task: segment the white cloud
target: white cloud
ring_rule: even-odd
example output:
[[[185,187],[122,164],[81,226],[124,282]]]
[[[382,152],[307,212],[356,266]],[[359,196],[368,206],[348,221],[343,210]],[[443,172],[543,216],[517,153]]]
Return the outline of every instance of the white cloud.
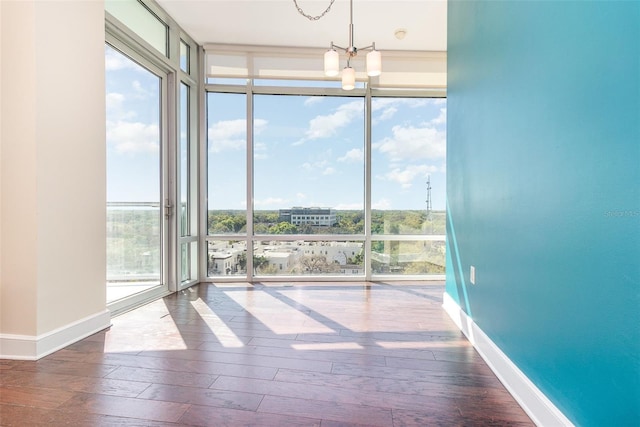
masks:
[[[125,96],[120,93],[112,92],[106,94],[106,106],[107,110],[116,110],[120,109],[125,99]]]
[[[398,110],[396,106],[392,106],[386,109],[375,119],[380,121],[387,120],[393,117]]]
[[[219,152],[227,150],[236,150],[243,149],[246,145],[246,128],[247,124],[245,119],[237,119],[233,120],[219,121],[208,128],[208,139],[212,142],[210,152]],[[268,122],[262,119],[254,119],[254,133],[258,134],[265,129]],[[266,149],[265,145],[256,144],[262,149]]]
[[[441,131],[429,126],[422,127],[404,126],[397,125],[392,128],[393,135],[373,144],[373,148],[389,156],[392,161],[398,161],[406,159],[431,159],[444,158],[446,154],[446,143],[445,132]]]
[[[388,98],[380,97],[378,98],[373,98],[372,101],[371,108],[372,106],[372,111],[375,112],[382,110],[389,107],[390,106],[397,105],[399,101],[399,99],[395,98]]]
[[[106,133],[107,143],[114,145],[117,152],[121,153],[158,152],[159,148],[159,144],[160,132],[157,124],[146,124],[138,122],[116,121],[117,122],[109,121],[107,124],[107,131]]]
[[[327,168],[326,167],[328,163],[326,160],[318,160],[320,161],[310,162],[306,162],[301,165],[301,169],[302,168],[307,171],[312,171],[320,169]]]
[[[347,126],[360,115],[361,117],[365,108],[362,100],[351,101],[341,105],[332,113],[327,115],[320,115],[310,120],[308,129],[305,133],[305,137],[297,141],[292,145],[300,145],[307,141],[324,138],[328,138],[335,135],[340,129]]]
[[[286,205],[290,202],[287,199],[274,197],[270,197],[260,200],[254,200],[254,206],[257,207],[263,207],[282,206]]]
[[[424,99],[412,98],[376,98],[372,100],[372,113],[378,113],[373,119],[374,123],[390,119],[396,114],[400,105],[406,105],[412,108],[420,107],[426,105],[428,101]]]
[[[391,204],[389,200],[387,199],[381,199],[375,202],[372,202],[372,208],[375,209],[387,209],[391,207]]]
[[[138,71],[142,71],[143,69],[133,61],[127,58],[118,52],[112,49],[105,49],[105,71],[116,71],[126,69]]]
[[[333,206],[334,209],[339,210],[361,210],[363,209],[363,205],[360,201],[360,203],[344,203]]]
[[[435,118],[430,121],[429,124],[434,125],[445,124],[446,122],[446,115],[447,109],[445,108],[441,108],[440,110],[440,114]]]
[[[310,96],[304,101],[304,105],[307,106],[311,106],[322,102],[323,98],[322,96]]]
[[[246,146],[246,119],[238,119],[233,120],[219,121],[210,126],[208,130],[208,139],[210,142],[210,150],[213,152],[220,152],[226,150],[237,150]]]
[[[300,192],[296,193],[296,195],[297,199],[302,200],[307,198],[306,194]]]
[[[143,91],[141,83],[137,80],[133,80],[131,84],[132,88],[136,91]]]
[[[115,92],[111,92],[106,94],[106,106],[107,116],[108,120],[114,123],[121,121],[131,122],[136,118],[137,112],[133,110],[128,111],[123,109],[123,107],[126,103],[126,96],[120,93]]]
[[[136,98],[139,99],[145,99],[151,97],[157,97],[157,90],[150,89],[145,88],[138,80],[134,80],[130,83]]]
[[[270,158],[270,156],[267,152],[267,146],[265,143],[261,142],[255,142],[254,145],[254,159],[258,160],[262,160]]]
[[[364,157],[364,153],[362,149],[359,149],[355,148],[350,150],[343,156],[336,159],[340,162],[349,162],[360,163],[363,161]]]
[[[399,183],[404,188],[408,188],[412,186],[414,180],[418,178],[426,178],[428,174],[438,171],[438,168],[434,166],[420,165],[408,165],[405,169],[396,168],[384,175],[382,179]]]
[[[331,167],[328,167],[323,170],[322,175],[331,175],[335,173],[336,172],[335,168]]]
[[[267,120],[263,119],[254,119],[254,123],[253,130],[254,134],[259,134],[266,129],[268,122]]]

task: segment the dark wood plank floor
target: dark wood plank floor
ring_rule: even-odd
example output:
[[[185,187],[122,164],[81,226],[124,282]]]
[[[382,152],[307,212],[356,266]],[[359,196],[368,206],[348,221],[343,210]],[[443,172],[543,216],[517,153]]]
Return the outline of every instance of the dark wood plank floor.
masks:
[[[529,426],[533,424],[441,308],[443,285],[436,283],[307,283],[237,284],[199,285],[114,318],[112,327],[36,362],[0,360],[0,425],[5,426],[250,426],[502,426]]]

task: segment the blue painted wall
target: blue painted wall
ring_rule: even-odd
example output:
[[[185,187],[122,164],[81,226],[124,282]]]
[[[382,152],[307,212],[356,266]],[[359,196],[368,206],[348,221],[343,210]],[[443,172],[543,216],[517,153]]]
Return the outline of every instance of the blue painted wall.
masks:
[[[447,151],[448,243],[447,291],[477,324],[571,421],[582,426],[640,426],[640,1],[450,1],[448,27],[448,146]],[[469,266],[476,266],[476,285],[469,285]]]

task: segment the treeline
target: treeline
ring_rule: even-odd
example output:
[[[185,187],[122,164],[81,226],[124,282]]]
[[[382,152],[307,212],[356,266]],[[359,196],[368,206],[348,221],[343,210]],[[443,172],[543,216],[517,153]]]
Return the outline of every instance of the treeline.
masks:
[[[106,233],[107,247],[107,275],[148,274],[160,274],[160,230],[162,218],[160,208],[153,209],[107,209]]]
[[[425,211],[419,210],[372,210],[371,234],[398,234],[402,235],[413,234],[444,235],[446,224],[445,211],[434,211],[429,214]],[[254,234],[363,234],[365,225],[363,211],[343,210],[337,212],[338,224],[331,227],[309,225],[311,224],[296,225],[280,220],[278,211],[254,211]],[[208,228],[209,234],[239,234],[246,233],[246,211],[232,210],[213,210],[208,212]]]

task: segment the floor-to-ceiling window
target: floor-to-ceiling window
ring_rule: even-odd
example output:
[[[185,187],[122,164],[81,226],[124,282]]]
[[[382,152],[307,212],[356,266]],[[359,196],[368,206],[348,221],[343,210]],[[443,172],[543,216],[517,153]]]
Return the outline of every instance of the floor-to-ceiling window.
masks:
[[[177,216],[177,233],[178,237],[177,252],[177,290],[186,287],[199,281],[199,229],[198,158],[199,154],[198,131],[201,86],[197,80],[199,75],[198,66],[197,50],[194,43],[185,41],[185,35],[180,33],[179,48],[179,68],[177,72],[180,82],[178,86],[178,119],[177,134],[178,142],[176,163],[177,173],[176,198],[178,207]]]
[[[231,80],[207,86],[207,277],[215,280],[246,278],[250,280],[346,278],[390,278],[443,277],[445,261],[445,215],[446,97],[420,96],[419,90],[403,97],[374,95],[363,89],[357,95],[334,89],[318,90],[315,82],[267,87],[256,80],[247,85],[225,84],[242,82]]]
[[[445,247],[446,103],[445,98],[416,98],[374,97],[372,101],[371,122],[372,126],[371,151],[372,182],[371,187],[371,231],[372,235],[371,250],[372,273],[382,275],[411,275],[444,274],[445,262]]]
[[[198,202],[198,94],[200,90],[197,46],[155,3],[136,0],[105,1],[106,18],[105,77],[106,86],[107,162],[107,302],[114,313],[199,281]]]
[[[207,203],[207,234],[212,237],[207,242],[207,276],[228,275],[245,276],[247,241],[247,122],[247,110],[246,95],[235,93],[208,93],[207,98]]]
[[[255,94],[253,98],[253,235],[254,273],[263,276],[328,276],[361,275],[363,271],[362,255],[364,247],[364,166],[362,161],[351,162],[353,156],[362,156],[364,149],[364,99],[359,97]]]
[[[162,205],[163,186],[162,171],[163,136],[162,131],[162,99],[166,86],[162,72],[147,64],[147,68],[107,44],[106,48],[107,154],[107,302],[112,302],[163,285],[163,259],[165,226]]]

